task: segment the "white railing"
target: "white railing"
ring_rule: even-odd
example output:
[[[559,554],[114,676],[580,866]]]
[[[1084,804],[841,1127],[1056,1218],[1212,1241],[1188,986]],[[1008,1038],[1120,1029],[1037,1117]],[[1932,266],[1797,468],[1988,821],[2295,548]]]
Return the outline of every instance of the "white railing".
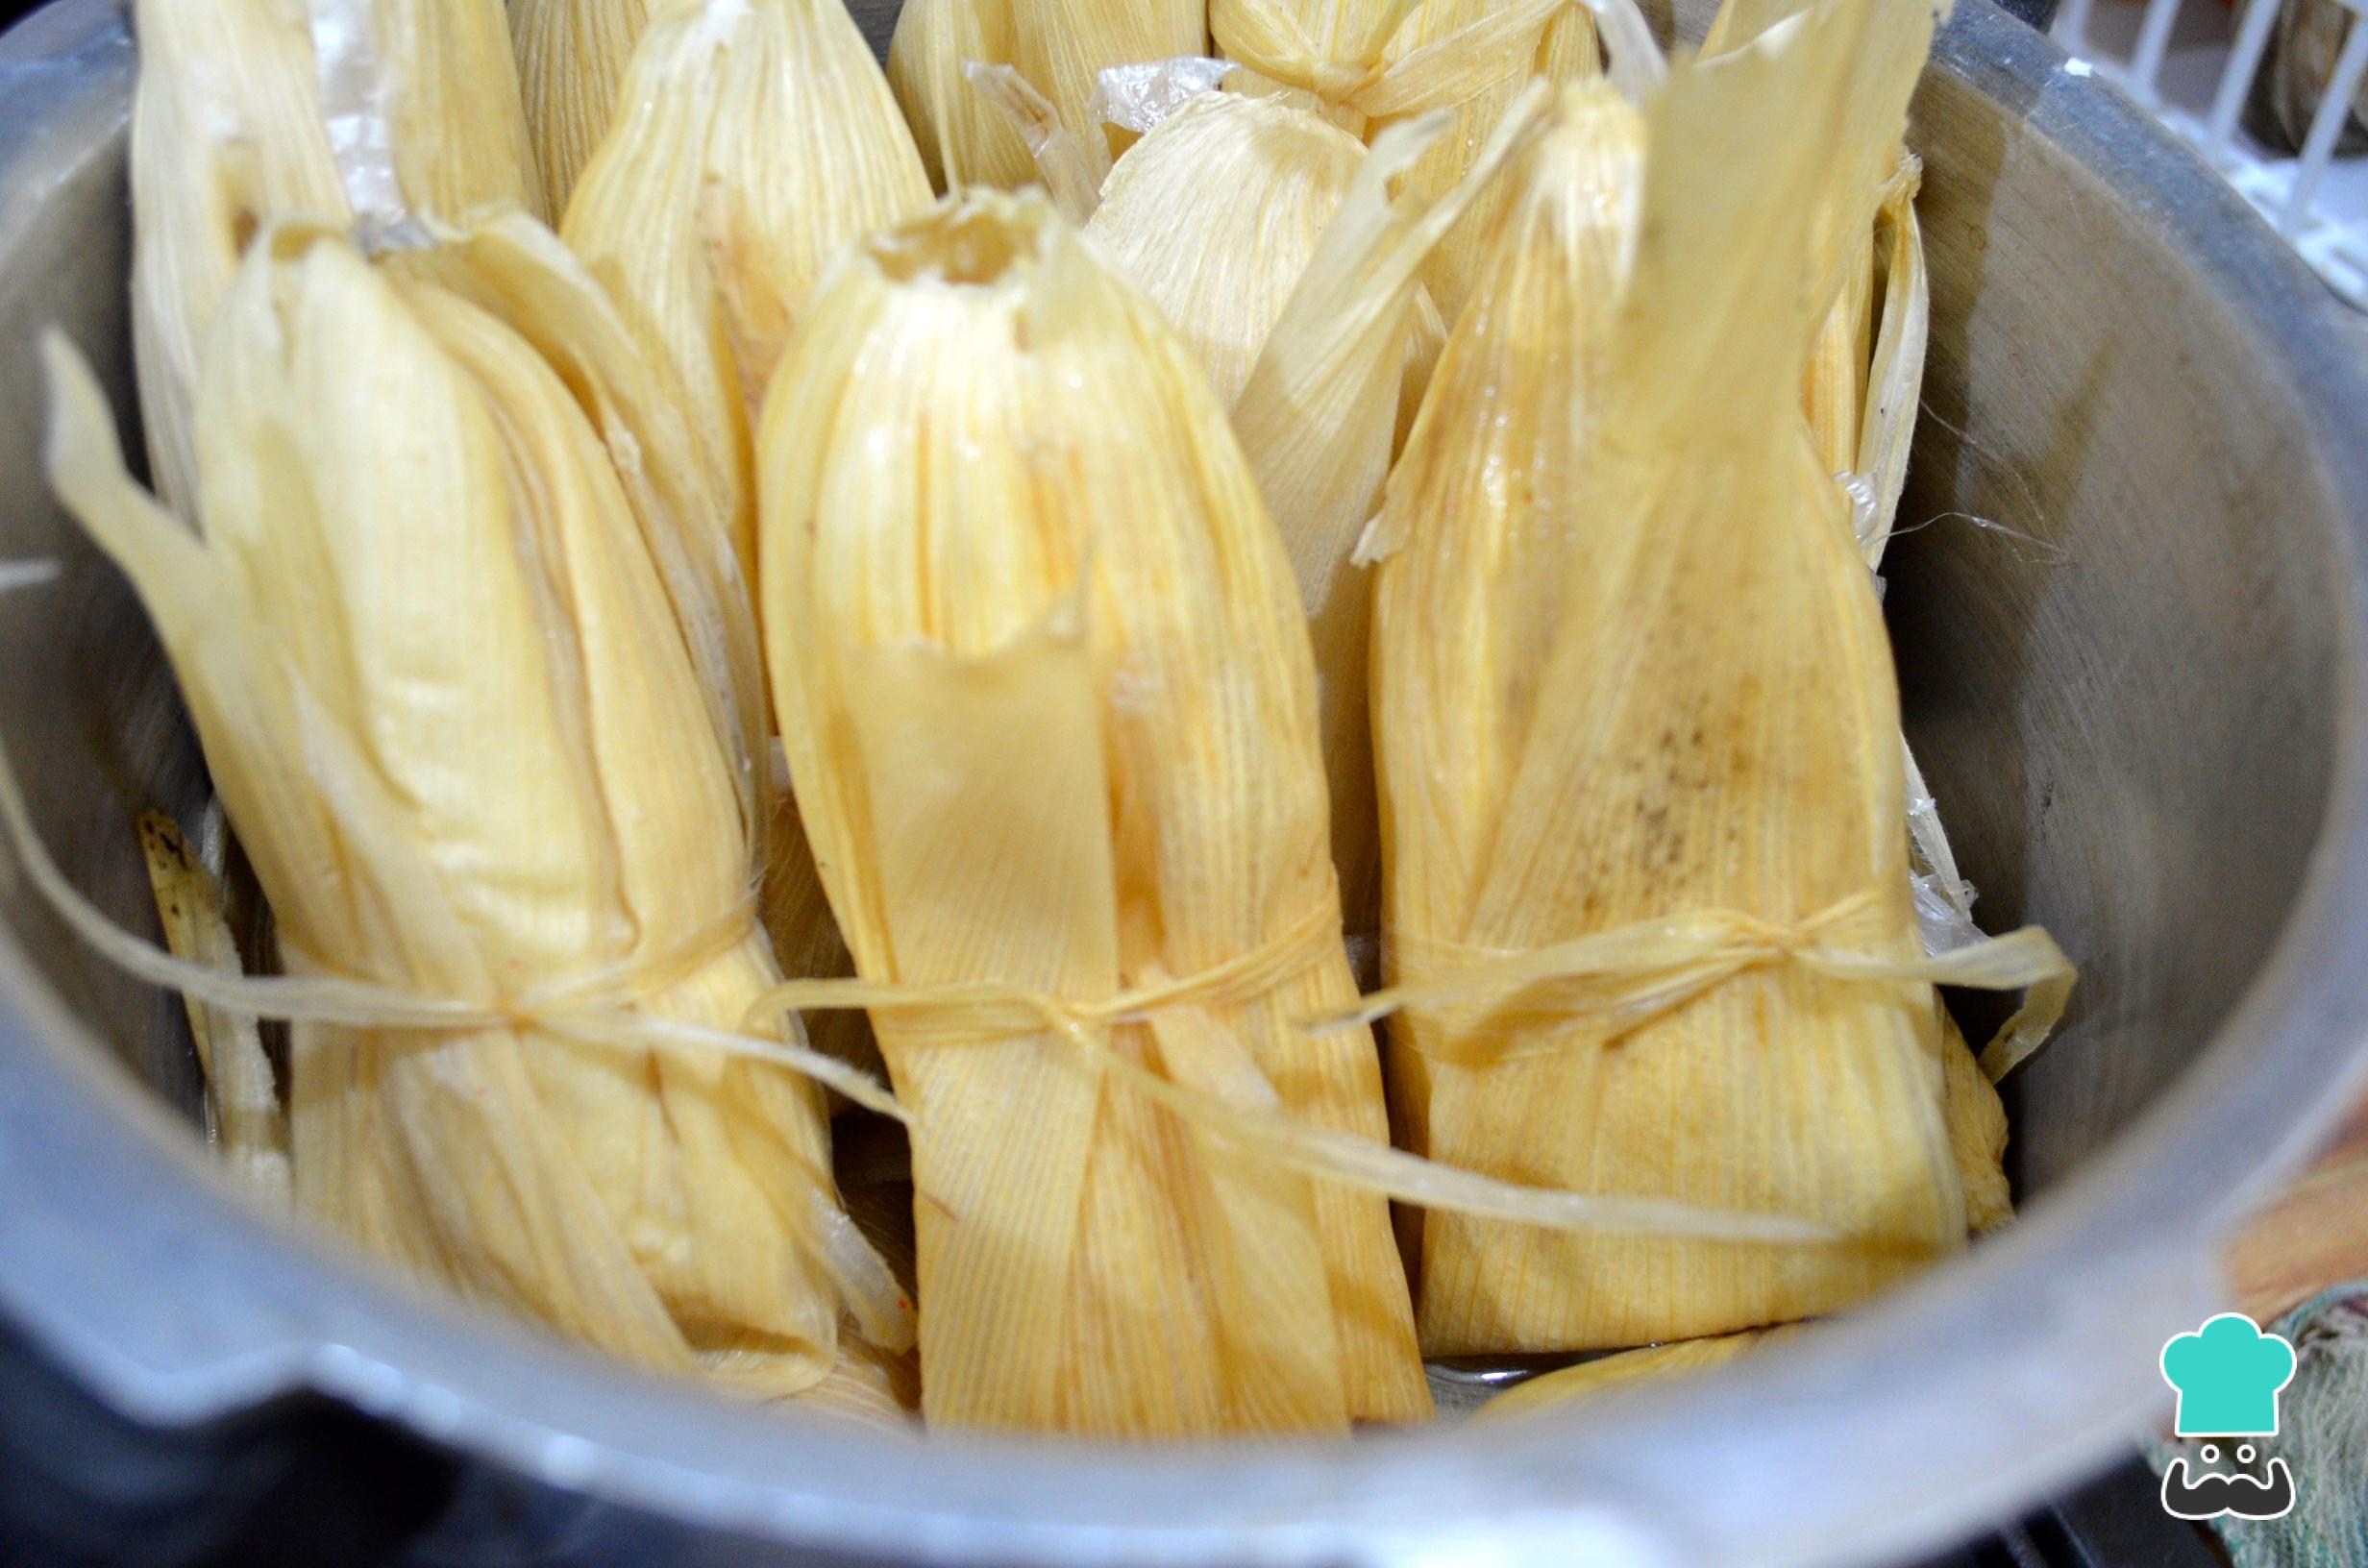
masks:
[[[2244,0],[2240,18],[2214,0],[2063,0],[2053,30],[2057,39],[2091,71],[2122,86],[2201,152],[2289,241],[2347,302],[2368,310],[2368,159],[2334,158],[2351,105],[2368,70],[2368,0],[2336,0],[2348,13],[2345,38],[2297,157],[2264,144],[2248,132],[2241,119],[2277,26],[2281,0]]]

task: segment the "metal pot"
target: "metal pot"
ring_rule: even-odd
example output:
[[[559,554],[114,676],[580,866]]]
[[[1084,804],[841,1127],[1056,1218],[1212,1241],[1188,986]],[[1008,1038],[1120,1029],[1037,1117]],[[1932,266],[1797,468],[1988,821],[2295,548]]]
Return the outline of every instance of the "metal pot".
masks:
[[[8,1472],[145,1507],[238,1496],[288,1423],[338,1403],[458,1458],[505,1537],[555,1560],[752,1561],[1714,1564],[1870,1560],[1939,1545],[2099,1466],[2163,1406],[2158,1348],[2217,1303],[2216,1241],[2336,1107],[2360,1063],[2368,958],[2368,845],[2360,623],[2368,586],[2368,381],[2351,324],[2275,237],[2189,154],[1986,0],[1961,0],[1916,104],[1936,318],[1927,423],[1905,519],[1943,518],[1895,549],[1890,602],[1913,733],[1993,925],[2044,920],[2086,967],[2065,1035],[2011,1087],[2024,1219],[1956,1265],[1793,1347],[1581,1417],[1323,1443],[1129,1451],[1046,1442],[879,1439],[662,1384],[449,1305],[240,1207],[188,1136],[194,1081],[175,1001],[122,979],[75,943],[20,885],[7,891],[0,952],[0,1316],[16,1344],[0,1409]],[[108,372],[128,415],[124,133],[135,60],[115,4],[63,0],[0,43],[0,363],[13,394],[0,413],[0,555],[60,562],[56,579],[0,596],[0,725],[48,840],[90,896],[134,926],[151,920],[130,819],[146,804],[193,815],[206,787],[168,676],[126,588],[62,518],[38,480],[37,329],[62,324]]]

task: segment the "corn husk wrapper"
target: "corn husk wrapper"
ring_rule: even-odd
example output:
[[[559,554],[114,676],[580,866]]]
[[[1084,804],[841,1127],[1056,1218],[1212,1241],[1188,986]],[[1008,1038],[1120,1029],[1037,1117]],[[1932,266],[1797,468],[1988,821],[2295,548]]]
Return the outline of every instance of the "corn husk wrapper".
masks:
[[[835,277],[769,406],[763,433],[766,621],[785,747],[834,908],[866,980],[909,988],[999,982],[1082,1002],[1210,972],[1286,943],[1288,961],[1112,1027],[1110,1047],[1166,1081],[1376,1141],[1386,1139],[1377,1060],[1364,1031],[1311,1040],[1288,1021],[1354,997],[1340,947],[1308,656],[1288,567],[1203,375],[1152,309],[1058,221],[1042,198],[974,195],[870,243]],[[875,1024],[912,1124],[926,1417],[934,1424],[1147,1435],[1344,1429],[1350,1418],[1415,1419],[1428,1407],[1383,1201],[1240,1153],[1008,1010],[875,1011]]]
[[[239,1182],[251,1192],[276,1209],[289,1202],[288,1132],[276,1074],[265,1049],[257,1017],[185,997],[185,1011],[203,1079],[207,1134]],[[171,818],[150,811],[139,818],[137,829],[160,921],[170,951],[187,962],[231,974],[241,972],[242,958],[226,914],[227,899],[219,879],[196,855]]]
[[[964,75],[978,95],[1002,112],[1027,150],[1043,186],[1059,215],[1073,227],[1083,228],[1093,218],[1108,170],[1108,149],[1087,144],[1063,122],[1057,106],[1024,78],[1016,66],[973,61],[964,66]]]
[[[853,239],[926,205],[929,195],[914,146],[869,49],[840,0],[670,0],[650,23],[632,59],[614,125],[575,190],[561,233],[639,328],[663,349],[683,382],[691,424],[717,444],[741,560],[754,580],[751,417],[826,265]]]
[[[1504,91],[1466,152],[1475,158],[1500,113],[1518,94],[1534,66],[1576,67],[1602,58],[1592,41],[1603,31],[1616,83],[1633,103],[1645,99],[1666,70],[1642,12],[1628,0],[1212,0],[1209,28],[1222,54],[1278,90],[1307,93],[1339,112],[1380,121],[1459,105],[1487,90]]]
[[[668,1035],[729,1030],[778,972],[749,913],[751,806],[730,756],[739,733],[699,651],[718,612],[660,506],[678,487],[616,466],[608,441],[654,466],[688,449],[654,396],[621,383],[636,363],[625,325],[549,233],[522,218],[473,238],[372,263],[330,233],[282,229],[259,242],[218,315],[197,408],[203,539],[151,505],[124,474],[95,385],[68,349],[53,344],[53,482],[141,594],[179,675],[225,804],[272,904],[291,978],[210,987],[202,968],[174,983],[293,1018],[289,1124],[295,1207],[393,1263],[630,1360],[763,1394],[796,1393],[830,1377],[846,1310],[889,1347],[905,1335],[894,1284],[836,1204],[819,1090],[762,1052],[678,1048]],[[578,349],[554,360],[536,343],[564,330]]]
[[[1922,164],[1903,144],[1896,149],[1886,177],[1854,201],[1836,203],[1817,239],[1818,294],[1829,303],[1805,380],[1804,404],[1816,451],[1838,478],[1853,480],[1854,522],[1871,566],[1878,566],[1899,505],[1918,406],[1929,329],[1929,301],[1922,243],[1914,209]],[[1730,53],[1804,10],[1801,0],[1725,0],[1704,40],[1704,59]]]
[[[516,208],[548,220],[552,216],[528,129],[503,0],[307,0],[328,131],[357,216],[388,226],[420,214],[460,224],[481,213]]]
[[[1026,144],[1004,111],[974,89],[965,71],[970,62],[1007,63],[1015,57],[1011,5],[984,0],[908,0],[899,14],[887,61],[888,78],[912,132],[933,188],[942,193],[973,186],[1015,189],[1036,178],[1036,166]]]
[[[1162,122],[1116,162],[1085,232],[1166,315],[1205,368],[1222,406],[1233,408],[1266,342],[1367,156],[1363,143],[1314,114],[1279,101],[1213,91],[1200,95]]]
[[[1558,86],[1602,75],[1603,60],[1591,13],[1575,5],[1559,12],[1538,41],[1525,68],[1454,106],[1451,127],[1407,177],[1416,191],[1444,192],[1467,175],[1483,146],[1527,81],[1542,80]],[[1424,279],[1444,318],[1451,323],[1459,316],[1472,289],[1481,261],[1481,244],[1506,193],[1501,186],[1481,196],[1469,217],[1449,233],[1430,257]],[[1504,0],[1432,0],[1417,10],[1393,41],[1392,53],[1396,57],[1456,36],[1503,7]]]
[[[578,179],[608,130],[619,100],[629,60],[654,8],[653,0],[509,0],[508,17],[526,120],[532,141],[536,166],[552,210],[563,214]]]
[[[1746,968],[1633,1029],[1591,1025],[1517,997],[1401,1016],[1397,1089],[1415,1146],[1451,1163],[1582,1190],[1639,1191],[1820,1217],[1847,1239],[1831,1247],[1767,1248],[1673,1238],[1553,1236],[1439,1213],[1426,1217],[1418,1305],[1426,1349],[1438,1353],[1618,1347],[1802,1318],[1852,1302],[1962,1244],[1966,1208],[1943,1120],[1937,1001],[1913,966],[1923,954],[1909,893],[1896,691],[1878,606],[1836,487],[1802,441],[1797,386],[1818,321],[1805,288],[1825,207],[1878,181],[1931,31],[1923,11],[1834,0],[1749,50],[1676,74],[1655,105],[1635,278],[1607,325],[1601,301],[1622,248],[1618,113],[1598,97],[1568,138],[1548,137],[1491,240],[1489,265],[1449,346],[1385,511],[1374,674],[1394,960],[1401,982],[1490,953],[1519,953],[1636,923],[1732,909],[1870,960],[1857,978],[1792,962]],[[1542,1030],[1553,1048],[1523,1056],[1522,1032]]]
[[[754,580],[752,413],[825,267],[851,240],[927,204],[929,192],[910,138],[866,43],[839,0],[666,0],[650,24],[632,60],[616,121],[572,198],[562,233],[635,326],[669,360],[691,429],[702,440],[715,514],[727,521],[751,609]],[[763,894],[764,916],[781,961],[792,975],[843,975],[847,959],[789,799],[778,800]],[[816,1020],[815,1044],[851,1063],[872,1059],[859,1017],[833,1016]]]
[[[1443,111],[1387,130],[1376,141],[1263,346],[1233,420],[1246,456],[1291,556],[1316,651],[1322,744],[1331,794],[1334,846],[1347,927],[1357,937],[1378,931],[1380,854],[1369,714],[1369,577],[1351,558],[1428,384],[1444,333],[1420,277],[1438,244],[1496,184],[1499,171],[1537,122],[1542,100],[1534,95],[1505,117],[1494,143],[1454,189],[1436,199],[1404,188],[1404,177],[1450,124]]]
[[[1045,104],[1007,66],[982,70],[979,84],[1024,129],[1056,208],[1083,216],[1084,232],[1157,304],[1207,367],[1292,555],[1317,648],[1322,737],[1344,912],[1351,933],[1369,938],[1379,925],[1379,856],[1365,673],[1369,639],[1366,575],[1351,566],[1351,549],[1378,502],[1382,482],[1419,404],[1444,331],[1420,277],[1427,260],[1470,207],[1492,198],[1497,171],[1537,108],[1499,116],[1497,139],[1454,188],[1434,197],[1401,187],[1455,116],[1443,110],[1390,128],[1371,150],[1325,118],[1305,95],[1203,91],[1162,118],[1120,159],[1098,192]]]
[[[1092,184],[1098,186],[1110,168],[1115,147],[1094,104],[1098,73],[1105,68],[1205,54],[1207,35],[1203,0],[915,0],[900,13],[889,54],[890,77],[933,181],[940,192],[976,186],[1015,189],[1038,177],[1027,143],[1003,110],[979,97],[965,73],[971,63],[1010,67],[1050,104],[1060,125],[1083,152]]]
[[[253,233],[277,219],[303,214],[332,223],[351,215],[324,122],[305,0],[225,0],[199,6],[179,0],[141,0],[136,12],[141,67],[134,104],[130,163],[135,223],[132,322],[141,407],[152,474],[164,502],[185,517],[194,513],[196,481],[189,426],[199,356],[213,313]]]
[[[1888,177],[1860,207],[1837,203],[1831,231],[1820,242],[1823,286],[1834,298],[1812,353],[1803,404],[1817,456],[1843,483],[1852,502],[1854,529],[1869,568],[1879,571],[1895,524],[1917,420],[1929,331],[1929,296],[1923,246],[1914,207],[1921,161],[1901,148]],[[1945,1010],[1941,1020],[1947,1115],[1974,1234],[1986,1234],[2012,1216],[2003,1161],[2008,1125],[1989,1075],[1978,1069],[1971,1048]],[[1971,888],[1964,884],[1913,755],[1903,752],[1908,784],[1912,880],[1928,952],[1939,953],[1981,940],[1971,914]],[[1798,0],[1727,0],[1703,44],[1706,57],[1728,53],[1801,10]],[[2003,1059],[1992,1063],[1999,1077],[2014,1064]]]
[[[1435,198],[1465,180],[1505,115],[1530,82],[1542,79],[1558,86],[1604,74],[1607,51],[1614,81],[1634,104],[1645,101],[1666,69],[1641,12],[1628,0],[1583,6],[1569,0],[1211,0],[1211,28],[1224,53],[1266,77],[1347,112],[1344,122],[1371,139],[1393,123],[1441,109],[1453,112],[1449,126],[1407,178],[1411,190]],[[1470,289],[1480,237],[1492,220],[1498,197],[1492,192],[1430,257],[1425,280],[1445,320],[1452,324]]]
[[[1914,202],[1921,181],[1921,162],[1913,155],[1903,153],[1884,192],[1875,233],[1876,287],[1881,301],[1871,332],[1872,354],[1860,418],[1858,455],[1851,474],[1868,519],[1861,538],[1871,567],[1878,568],[1896,522],[1919,414],[1930,328],[1930,298],[1925,255]]]
[[[1943,1109],[1954,1160],[1965,1195],[1969,1235],[1979,1237],[1996,1232],[2013,1218],[2011,1192],[2003,1163],[2009,1140],[2009,1125],[1996,1086],[1983,1067],[1945,1005],[1940,1010],[1943,1077]]]
[[[1819,460],[1832,475],[1846,476],[1856,472],[1874,346],[1875,255],[1870,233],[1835,260],[1838,291],[1811,358],[1804,385],[1804,404]]]
[[[1902,148],[1890,180],[1865,192],[1862,201],[1836,204],[1817,240],[1818,289],[1828,311],[1810,360],[1804,387],[1804,406],[1820,459],[1838,477],[1870,472],[1861,466],[1865,441],[1874,433],[1868,425],[1878,347],[1879,257],[1887,255],[1896,286],[1880,318],[1893,332],[1890,356],[1897,358],[1911,293],[1921,289],[1921,244],[1914,227],[1912,203],[1919,166]],[[1704,59],[1731,53],[1805,9],[1799,0],[1725,0],[1704,40]],[[1912,358],[1900,364],[1920,385],[1922,344],[1919,336]],[[1913,426],[1912,406],[1900,434],[1899,476],[1904,482],[1905,442]]]
[[[1369,678],[1382,796],[1378,812],[1387,870],[1384,929],[1395,937],[1420,929],[1434,899],[1451,908],[1474,898],[1486,845],[1512,787],[1536,698],[1517,673],[1536,670],[1552,646],[1577,526],[1540,503],[1567,494],[1592,434],[1608,343],[1633,255],[1641,198],[1644,122],[1598,85],[1563,91],[1548,129],[1503,181],[1510,189],[1485,237],[1493,263],[1444,352],[1409,447],[1389,478],[1387,500],[1363,555],[1382,562],[1371,590],[1375,625]],[[1392,1111],[1406,1146],[1463,1164],[1468,1156],[1430,1134],[1434,1068],[1416,1041],[1428,1020],[1406,1017],[1392,1028]],[[1413,760],[1394,780],[1391,760],[1417,734],[1457,761],[1451,769]],[[1426,1216],[1406,1215],[1407,1253],[1418,1258]],[[1421,533],[1425,516],[1443,523]]]
[[[1796,1326],[1678,1341],[1605,1356],[1524,1381],[1481,1407],[1474,1419],[1492,1421],[1564,1410],[1569,1407],[1711,1371],[1802,1331]]]
[[[224,0],[204,6],[143,0],[136,11],[141,58],[131,162],[135,204],[134,335],[151,465],[165,502],[185,516],[195,511],[189,404],[210,320],[251,237],[267,224],[293,217],[341,226],[359,218],[386,227],[422,212],[458,221],[482,208],[542,209],[541,188],[529,151],[499,0]]]

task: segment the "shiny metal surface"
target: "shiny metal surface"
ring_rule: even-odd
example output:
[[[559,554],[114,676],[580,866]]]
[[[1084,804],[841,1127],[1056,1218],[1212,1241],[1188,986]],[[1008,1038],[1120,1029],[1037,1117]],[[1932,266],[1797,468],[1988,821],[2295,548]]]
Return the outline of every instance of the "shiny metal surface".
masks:
[[[2319,1126],[2360,1067],[2368,996],[2368,822],[2360,625],[2368,596],[2368,374],[2336,306],[2236,199],[2146,120],[1982,0],[1961,0],[1917,104],[1936,306],[1931,409],[1905,520],[1973,513],[2049,543],[2056,555],[1951,518],[1898,546],[1889,598],[1914,734],[1991,923],[2044,919],[2088,968],[2071,1028],[2013,1089],[2024,1220],[1962,1262],[1829,1333],[1601,1416],[1315,1445],[1132,1452],[1079,1445],[884,1440],[708,1400],[462,1313],[245,1211],[218,1185],[187,1129],[193,1084],[175,1005],[106,971],[11,884],[0,901],[0,1316],[24,1342],[123,1415],[210,1443],[261,1426],[308,1389],[469,1457],[484,1487],[521,1487],[578,1536],[670,1561],[1752,1564],[1872,1561],[1942,1544],[2094,1469],[2163,1403],[2155,1352],[2215,1301],[2214,1239]],[[0,558],[59,561],[57,580],[0,596],[0,728],[50,841],[83,887],[127,923],[151,923],[129,817],[149,803],[190,815],[204,784],[166,676],[128,593],[62,521],[39,483],[35,332],[55,321],[89,349],[128,410],[122,144],[133,56],[111,0],[63,0],[0,47]]]

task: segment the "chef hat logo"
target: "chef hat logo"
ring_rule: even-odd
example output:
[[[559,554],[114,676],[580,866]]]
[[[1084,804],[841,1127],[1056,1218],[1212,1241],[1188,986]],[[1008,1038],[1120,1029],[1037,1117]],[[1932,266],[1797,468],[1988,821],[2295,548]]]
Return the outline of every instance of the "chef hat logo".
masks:
[[[2160,1364],[2163,1377],[2179,1395],[2175,1431],[2179,1436],[2275,1435],[2279,1430],[2278,1394],[2293,1377],[2296,1361],[2293,1346],[2283,1336],[2263,1332],[2251,1317],[2231,1311],[2208,1320],[2199,1331],[2173,1337],[2163,1349]]]

